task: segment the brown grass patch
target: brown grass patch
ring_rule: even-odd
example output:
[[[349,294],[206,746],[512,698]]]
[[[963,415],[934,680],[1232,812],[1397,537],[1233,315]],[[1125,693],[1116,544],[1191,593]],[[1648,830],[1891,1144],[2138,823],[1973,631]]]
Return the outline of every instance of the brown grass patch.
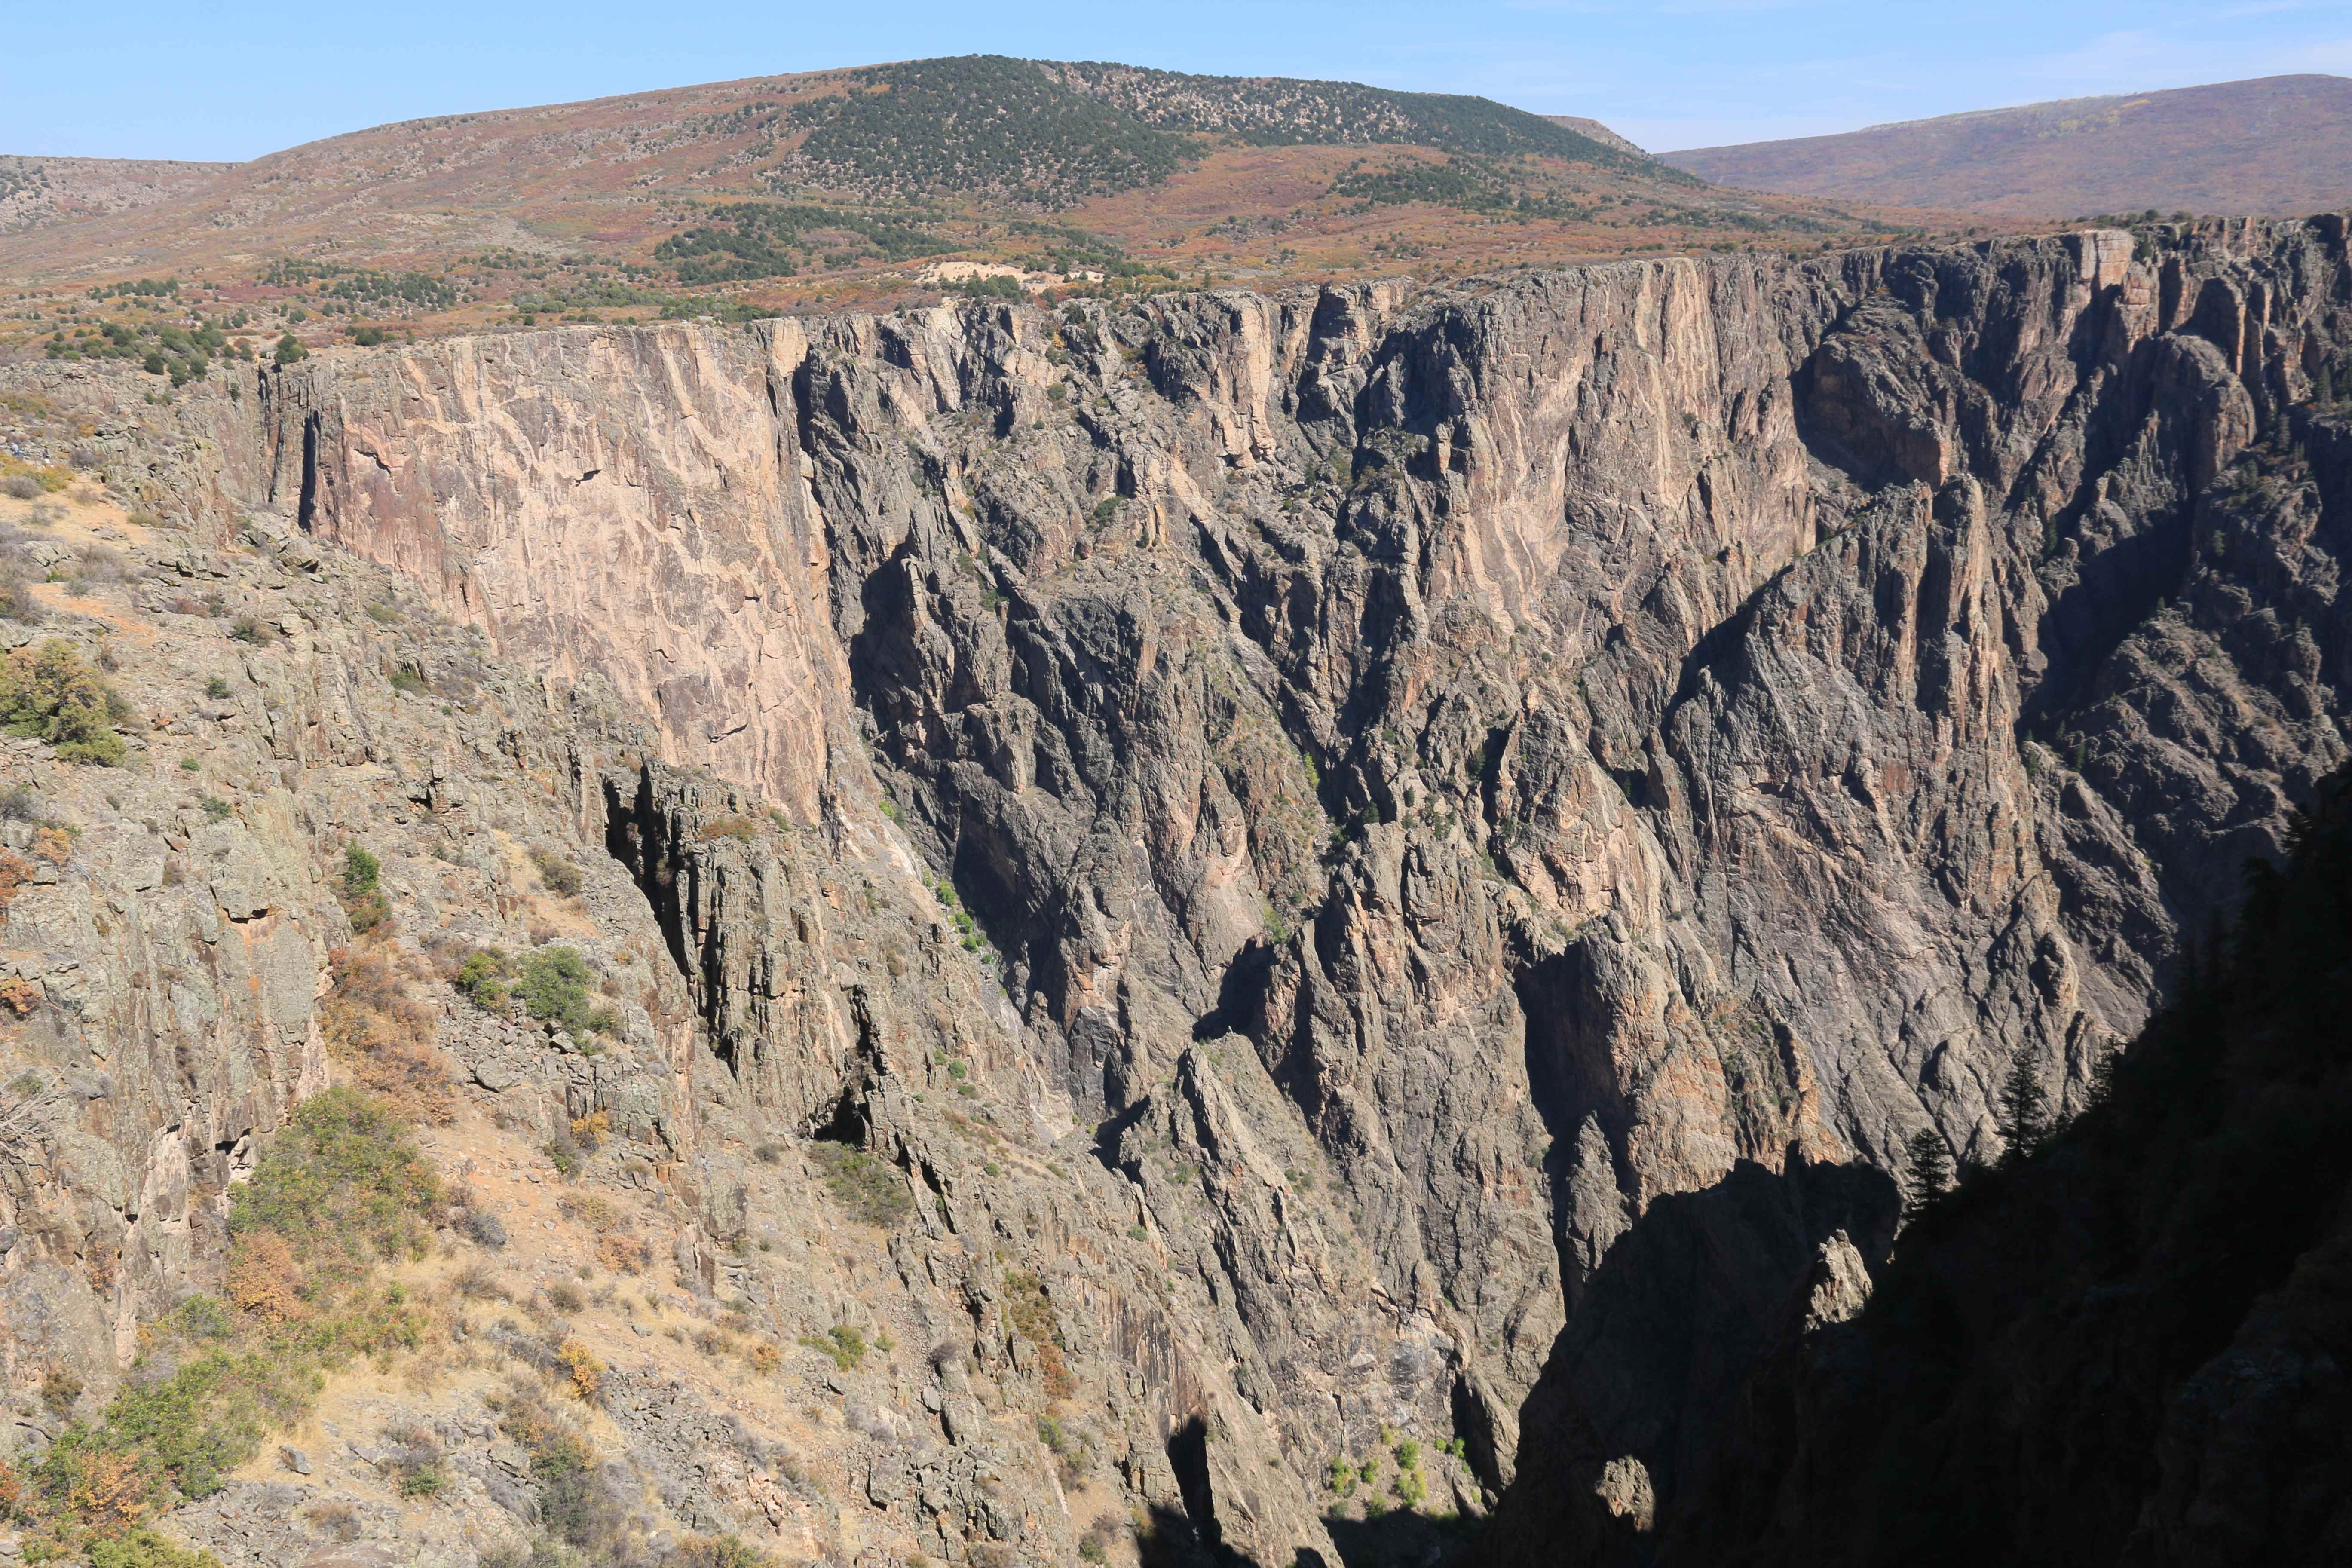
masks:
[[[435,1015],[408,994],[408,977],[386,949],[377,946],[339,948],[330,954],[334,986],[320,1007],[321,1030],[331,1048],[363,1087],[437,1124],[448,1124],[457,1114],[449,1060],[432,1042]]]

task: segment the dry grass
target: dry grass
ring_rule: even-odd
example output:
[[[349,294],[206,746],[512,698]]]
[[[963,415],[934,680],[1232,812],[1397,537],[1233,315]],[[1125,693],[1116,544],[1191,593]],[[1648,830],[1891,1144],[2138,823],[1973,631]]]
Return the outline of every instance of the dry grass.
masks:
[[[389,949],[378,943],[337,949],[330,955],[334,986],[320,1007],[321,1028],[330,1047],[364,1088],[388,1097],[435,1123],[446,1125],[454,1121],[457,1107],[448,1059],[432,1042],[435,1016],[409,994],[409,978]]]

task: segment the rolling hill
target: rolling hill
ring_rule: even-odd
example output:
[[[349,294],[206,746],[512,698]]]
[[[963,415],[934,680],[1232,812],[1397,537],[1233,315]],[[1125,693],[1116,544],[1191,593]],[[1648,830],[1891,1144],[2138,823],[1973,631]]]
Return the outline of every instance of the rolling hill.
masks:
[[[22,221],[0,226],[0,279],[18,291],[81,293],[133,279],[177,279],[180,301],[239,308],[268,330],[440,331],[545,317],[613,319],[873,305],[916,288],[1136,291],[1226,280],[1259,285],[1379,273],[1495,271],[1631,254],[1696,249],[1816,248],[1955,226],[1921,215],[1715,189],[1589,121],[1558,121],[1478,98],[1395,91],[1348,82],[1200,77],[1099,62],[1043,62],[981,55],[707,84],[569,104],[452,115],[358,131],[229,166],[58,162],[21,180]],[[28,303],[0,318],[0,344],[81,353],[52,309]]]
[[[2157,209],[2203,214],[2296,216],[2352,204],[2352,79],[2323,75],[2287,75],[2134,95],[2075,99],[1876,126],[1843,134],[1665,153],[1664,161],[1719,184],[1828,199],[1969,210],[2030,219]]]

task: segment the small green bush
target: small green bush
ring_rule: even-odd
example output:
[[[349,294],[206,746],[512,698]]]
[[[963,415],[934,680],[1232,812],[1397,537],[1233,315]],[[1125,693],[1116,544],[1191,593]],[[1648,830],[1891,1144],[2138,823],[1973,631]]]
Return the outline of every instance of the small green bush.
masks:
[[[113,726],[131,717],[130,706],[69,644],[53,637],[32,648],[17,648],[0,668],[0,721],[11,734],[37,738],[54,745],[59,760],[109,766],[120,765],[126,753],[125,743]]]
[[[390,917],[389,902],[380,889],[381,865],[377,858],[355,843],[347,847],[340,898],[355,932],[365,932],[382,926]]]
[[[267,1144],[251,1179],[239,1187],[228,1225],[233,1235],[261,1229],[283,1236],[296,1251],[387,1258],[420,1252],[426,1234],[421,1217],[438,1198],[438,1182],[397,1121],[382,1103],[354,1088],[341,1086],[319,1093],[298,1109],[285,1129]]]
[[[231,694],[230,683],[223,677],[215,676],[208,679],[205,688],[205,695],[209,700],[219,700],[228,698]]]
[[[118,1538],[92,1540],[86,1551],[90,1568],[221,1568],[220,1560],[208,1552],[184,1548],[145,1527],[139,1527]]]
[[[860,1365],[868,1347],[859,1330],[845,1325],[836,1325],[823,1337],[809,1335],[802,1336],[798,1342],[805,1347],[816,1350],[833,1358],[839,1369],[845,1372],[855,1370]]]
[[[573,863],[552,852],[535,848],[530,852],[530,858],[547,890],[561,897],[572,897],[579,894],[583,887],[583,875]]]
[[[473,949],[463,961],[454,983],[458,990],[477,1005],[489,1011],[502,1005],[509,996],[514,971],[510,956],[497,946]]]
[[[308,357],[307,350],[294,335],[289,331],[282,335],[275,348],[273,357],[276,363],[282,366],[290,364]],[[289,313],[289,319],[299,321],[303,317],[299,310]]]
[[[540,947],[524,959],[514,989],[531,1018],[556,1021],[568,1032],[577,1034],[589,1031],[595,1020],[588,1001],[590,972],[582,953],[569,946]]]
[[[729,1534],[714,1537],[688,1536],[667,1559],[667,1568],[776,1568],[777,1558],[734,1535]]]
[[[255,647],[267,647],[278,640],[278,633],[276,626],[250,614],[237,616],[233,623],[230,634],[233,638]]]
[[[421,696],[429,693],[429,687],[422,674],[414,668],[404,666],[394,668],[388,680],[394,689],[407,695]]]

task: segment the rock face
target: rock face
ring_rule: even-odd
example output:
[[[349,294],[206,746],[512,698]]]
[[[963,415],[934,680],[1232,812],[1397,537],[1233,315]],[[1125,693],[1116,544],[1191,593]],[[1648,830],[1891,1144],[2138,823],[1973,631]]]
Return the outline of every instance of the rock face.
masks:
[[[150,500],[206,528],[255,508],[397,574],[562,709],[583,689],[646,721],[642,749],[583,747],[562,797],[642,892],[686,1002],[645,1124],[853,1137],[913,1173],[929,1240],[869,1289],[990,1302],[1012,1287],[953,1258],[1004,1237],[1064,1310],[1068,1365],[1118,1437],[1126,1501],[1267,1565],[1335,1550],[1322,1521],[1360,1511],[1318,1478],[1406,1434],[1462,1440],[1461,1500],[1476,1510],[1521,1471],[1596,1544],[1665,1530],[1743,1373],[1786,1313],[1847,1312],[1892,1232],[1887,1166],[1917,1131],[1990,1158],[1994,1088],[2019,1059],[2071,1108],[2237,883],[2344,752],[2338,668],[2352,639],[2336,598],[2347,437],[2311,391],[2351,342],[2343,223],[2206,225],[2152,256],[2113,231],[1948,250],[1639,263],[1413,294],[1398,286],[761,323],[534,332],[309,362],[173,410],[178,431],[138,435]],[[981,1179],[915,1100],[950,1058],[983,1075],[1009,1148]],[[764,1188],[738,1157],[694,1167],[703,1271]],[[946,1442],[1030,1372],[1012,1365],[985,1401],[936,1387]],[[866,1487],[885,1510],[932,1485],[884,1464]]]

